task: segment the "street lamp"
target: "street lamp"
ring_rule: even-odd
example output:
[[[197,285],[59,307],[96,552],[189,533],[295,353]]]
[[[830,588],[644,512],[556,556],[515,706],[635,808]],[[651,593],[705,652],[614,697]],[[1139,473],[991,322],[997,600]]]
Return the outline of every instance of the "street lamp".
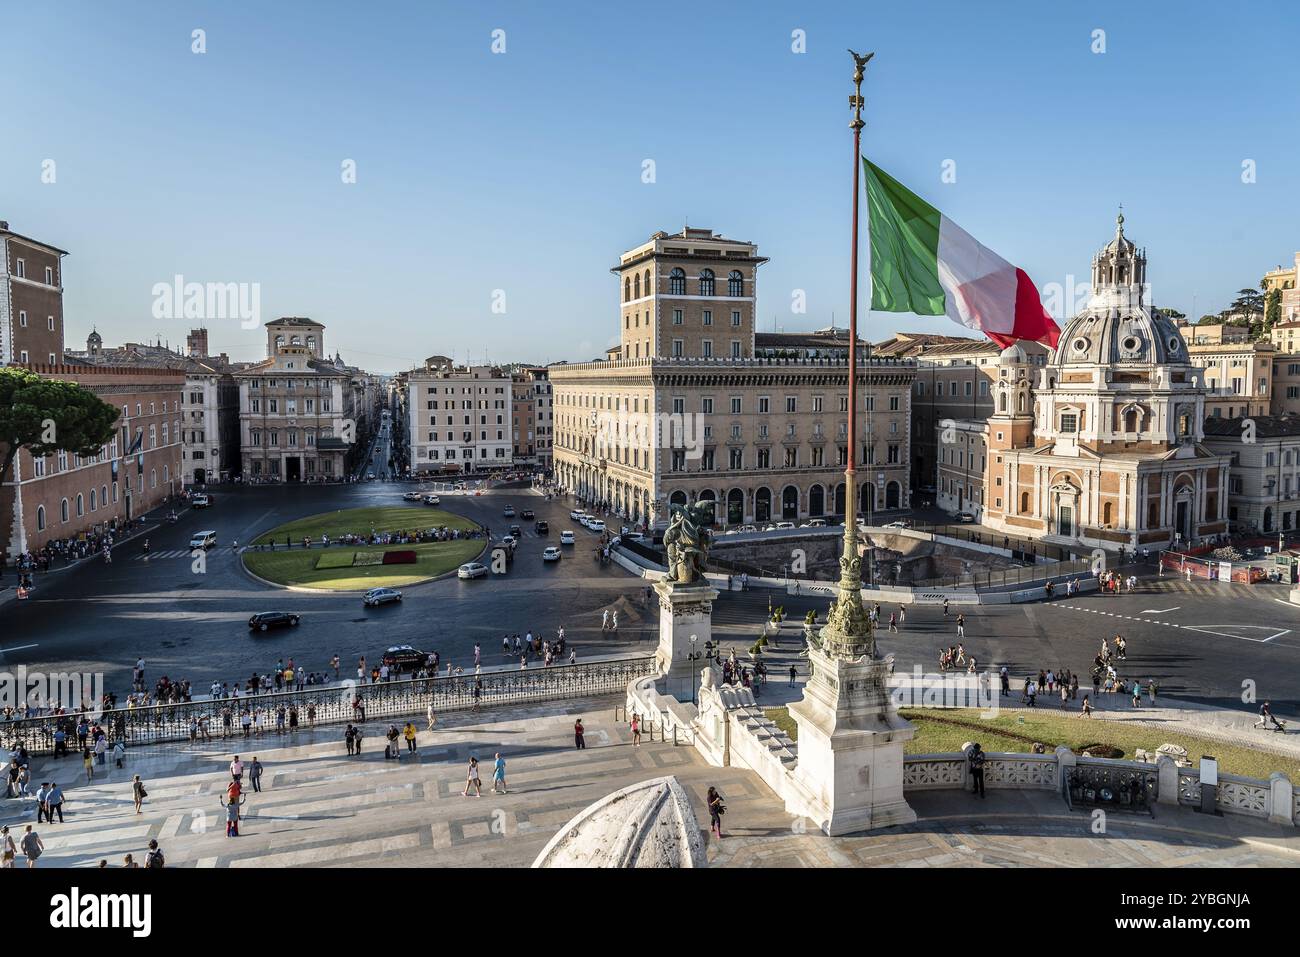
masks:
[[[702,653],[695,651],[697,636],[692,634],[689,639],[691,650],[688,654],[688,659],[692,664],[692,677],[691,682],[692,704],[697,704],[696,678],[696,667],[695,662],[702,657]],[[706,641],[705,649],[709,648],[709,643]]]

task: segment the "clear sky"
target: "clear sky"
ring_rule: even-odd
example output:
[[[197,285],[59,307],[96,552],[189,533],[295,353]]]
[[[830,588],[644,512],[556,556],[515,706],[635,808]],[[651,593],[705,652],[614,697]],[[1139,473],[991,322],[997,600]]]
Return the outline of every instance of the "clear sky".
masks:
[[[259,283],[263,318],[304,314],[327,324],[326,344],[352,363],[381,372],[407,368],[430,354],[499,362],[591,359],[617,337],[616,255],[658,230],[700,225],[760,244],[759,329],[809,329],[847,321],[852,146],[847,125],[852,63],[844,48],[877,51],[868,71],[865,153],[1043,286],[1087,281],[1090,255],[1113,235],[1116,206],[1123,202],[1127,235],[1148,249],[1154,301],[1197,316],[1225,308],[1233,293],[1300,250],[1300,151],[1295,56],[1300,7],[1292,2],[775,2],[621,4],[563,2],[152,2],[75,0],[7,6],[0,20],[0,54],[9,83],[0,111],[0,220],[64,249],[68,346],[79,349],[93,324],[109,344],[156,337],[183,342],[187,320],[153,318],[153,285],[181,274],[189,281]],[[263,336],[231,319],[208,322],[213,349],[240,359],[261,358]],[[877,340],[900,328],[960,333],[947,319],[864,313],[864,333]],[[206,54],[192,53],[192,30],[206,31]],[[795,289],[806,291],[807,313],[791,311]],[[343,161],[356,161],[356,183],[342,182]],[[1256,182],[1242,183],[1243,161],[1255,161]],[[955,163],[956,183],[941,182],[945,160]],[[43,161],[53,159],[55,183],[42,183]],[[794,30],[804,31],[806,53],[792,51]],[[642,182],[644,160],[654,160],[654,183]],[[491,50],[496,29],[504,31],[505,53]],[[495,290],[504,291],[505,313],[493,312]]]

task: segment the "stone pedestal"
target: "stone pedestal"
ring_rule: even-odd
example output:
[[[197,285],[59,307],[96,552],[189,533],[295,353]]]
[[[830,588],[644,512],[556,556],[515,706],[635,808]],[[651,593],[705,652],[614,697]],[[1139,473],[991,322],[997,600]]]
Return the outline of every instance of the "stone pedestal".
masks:
[[[687,656],[692,652],[691,637],[695,637],[694,651],[703,656],[705,643],[711,640],[711,621],[712,603],[720,593],[705,579],[686,585],[661,579],[654,587],[660,598],[659,642],[656,652],[656,660],[661,676],[666,678],[670,693],[677,694],[681,688],[688,688],[685,700],[691,700],[689,685],[707,663],[703,657],[693,663]]]
[[[903,795],[903,745],[914,736],[914,726],[899,716],[888,695],[886,662],[866,655],[853,660],[829,655],[814,644],[808,652],[812,673],[801,700],[791,704],[788,711],[798,726],[798,761],[786,798],[786,811],[811,818],[823,832],[832,836],[910,823],[917,819]]]

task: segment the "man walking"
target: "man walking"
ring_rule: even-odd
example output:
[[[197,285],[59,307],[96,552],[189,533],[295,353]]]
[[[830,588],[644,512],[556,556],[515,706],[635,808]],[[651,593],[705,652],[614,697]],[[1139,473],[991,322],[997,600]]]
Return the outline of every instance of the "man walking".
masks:
[[[62,808],[64,797],[62,790],[57,783],[52,783],[49,791],[47,795],[47,819],[49,823],[53,823],[54,814],[58,813],[59,823],[64,823]]]
[[[957,633],[958,639],[964,639],[965,619],[964,614],[959,614],[956,621]]]
[[[238,755],[235,755],[229,767],[230,773],[233,781],[242,783],[242,778],[244,770],[244,766]]]
[[[495,755],[493,778],[493,792],[498,793],[499,786],[499,793],[508,793],[506,782],[506,763],[499,751]]]
[[[578,718],[575,723],[574,728],[575,748],[581,750],[586,748],[585,739],[585,730],[581,718]]]
[[[263,771],[263,767],[256,756],[254,756],[249,767],[249,773],[250,779],[254,792],[261,792],[260,782]]]
[[[789,671],[789,687],[796,687],[797,670],[796,665],[791,664]]]

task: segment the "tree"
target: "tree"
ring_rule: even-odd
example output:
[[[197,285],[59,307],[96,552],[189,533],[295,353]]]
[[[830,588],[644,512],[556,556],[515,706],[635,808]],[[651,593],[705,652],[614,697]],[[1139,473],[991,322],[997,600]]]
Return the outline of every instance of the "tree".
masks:
[[[1262,315],[1264,311],[1264,297],[1262,293],[1252,288],[1245,288],[1238,291],[1238,298],[1232,303],[1231,310],[1238,313],[1243,313],[1249,316]]]
[[[1268,292],[1266,296],[1265,315],[1265,329],[1270,330],[1280,321],[1281,315],[1281,310],[1280,306],[1282,295],[1280,288],[1274,288]]]
[[[1171,308],[1161,308],[1156,310],[1157,311],[1162,313],[1168,318],[1173,321],[1178,322],[1186,318],[1186,314]]]
[[[0,371],[0,441],[5,449],[0,471],[0,487],[11,481],[14,463],[20,450],[26,448],[35,457],[64,451],[85,456],[97,455],[104,444],[112,439],[119,410],[98,398],[93,392],[74,382],[47,379],[20,367],[2,367]]]

